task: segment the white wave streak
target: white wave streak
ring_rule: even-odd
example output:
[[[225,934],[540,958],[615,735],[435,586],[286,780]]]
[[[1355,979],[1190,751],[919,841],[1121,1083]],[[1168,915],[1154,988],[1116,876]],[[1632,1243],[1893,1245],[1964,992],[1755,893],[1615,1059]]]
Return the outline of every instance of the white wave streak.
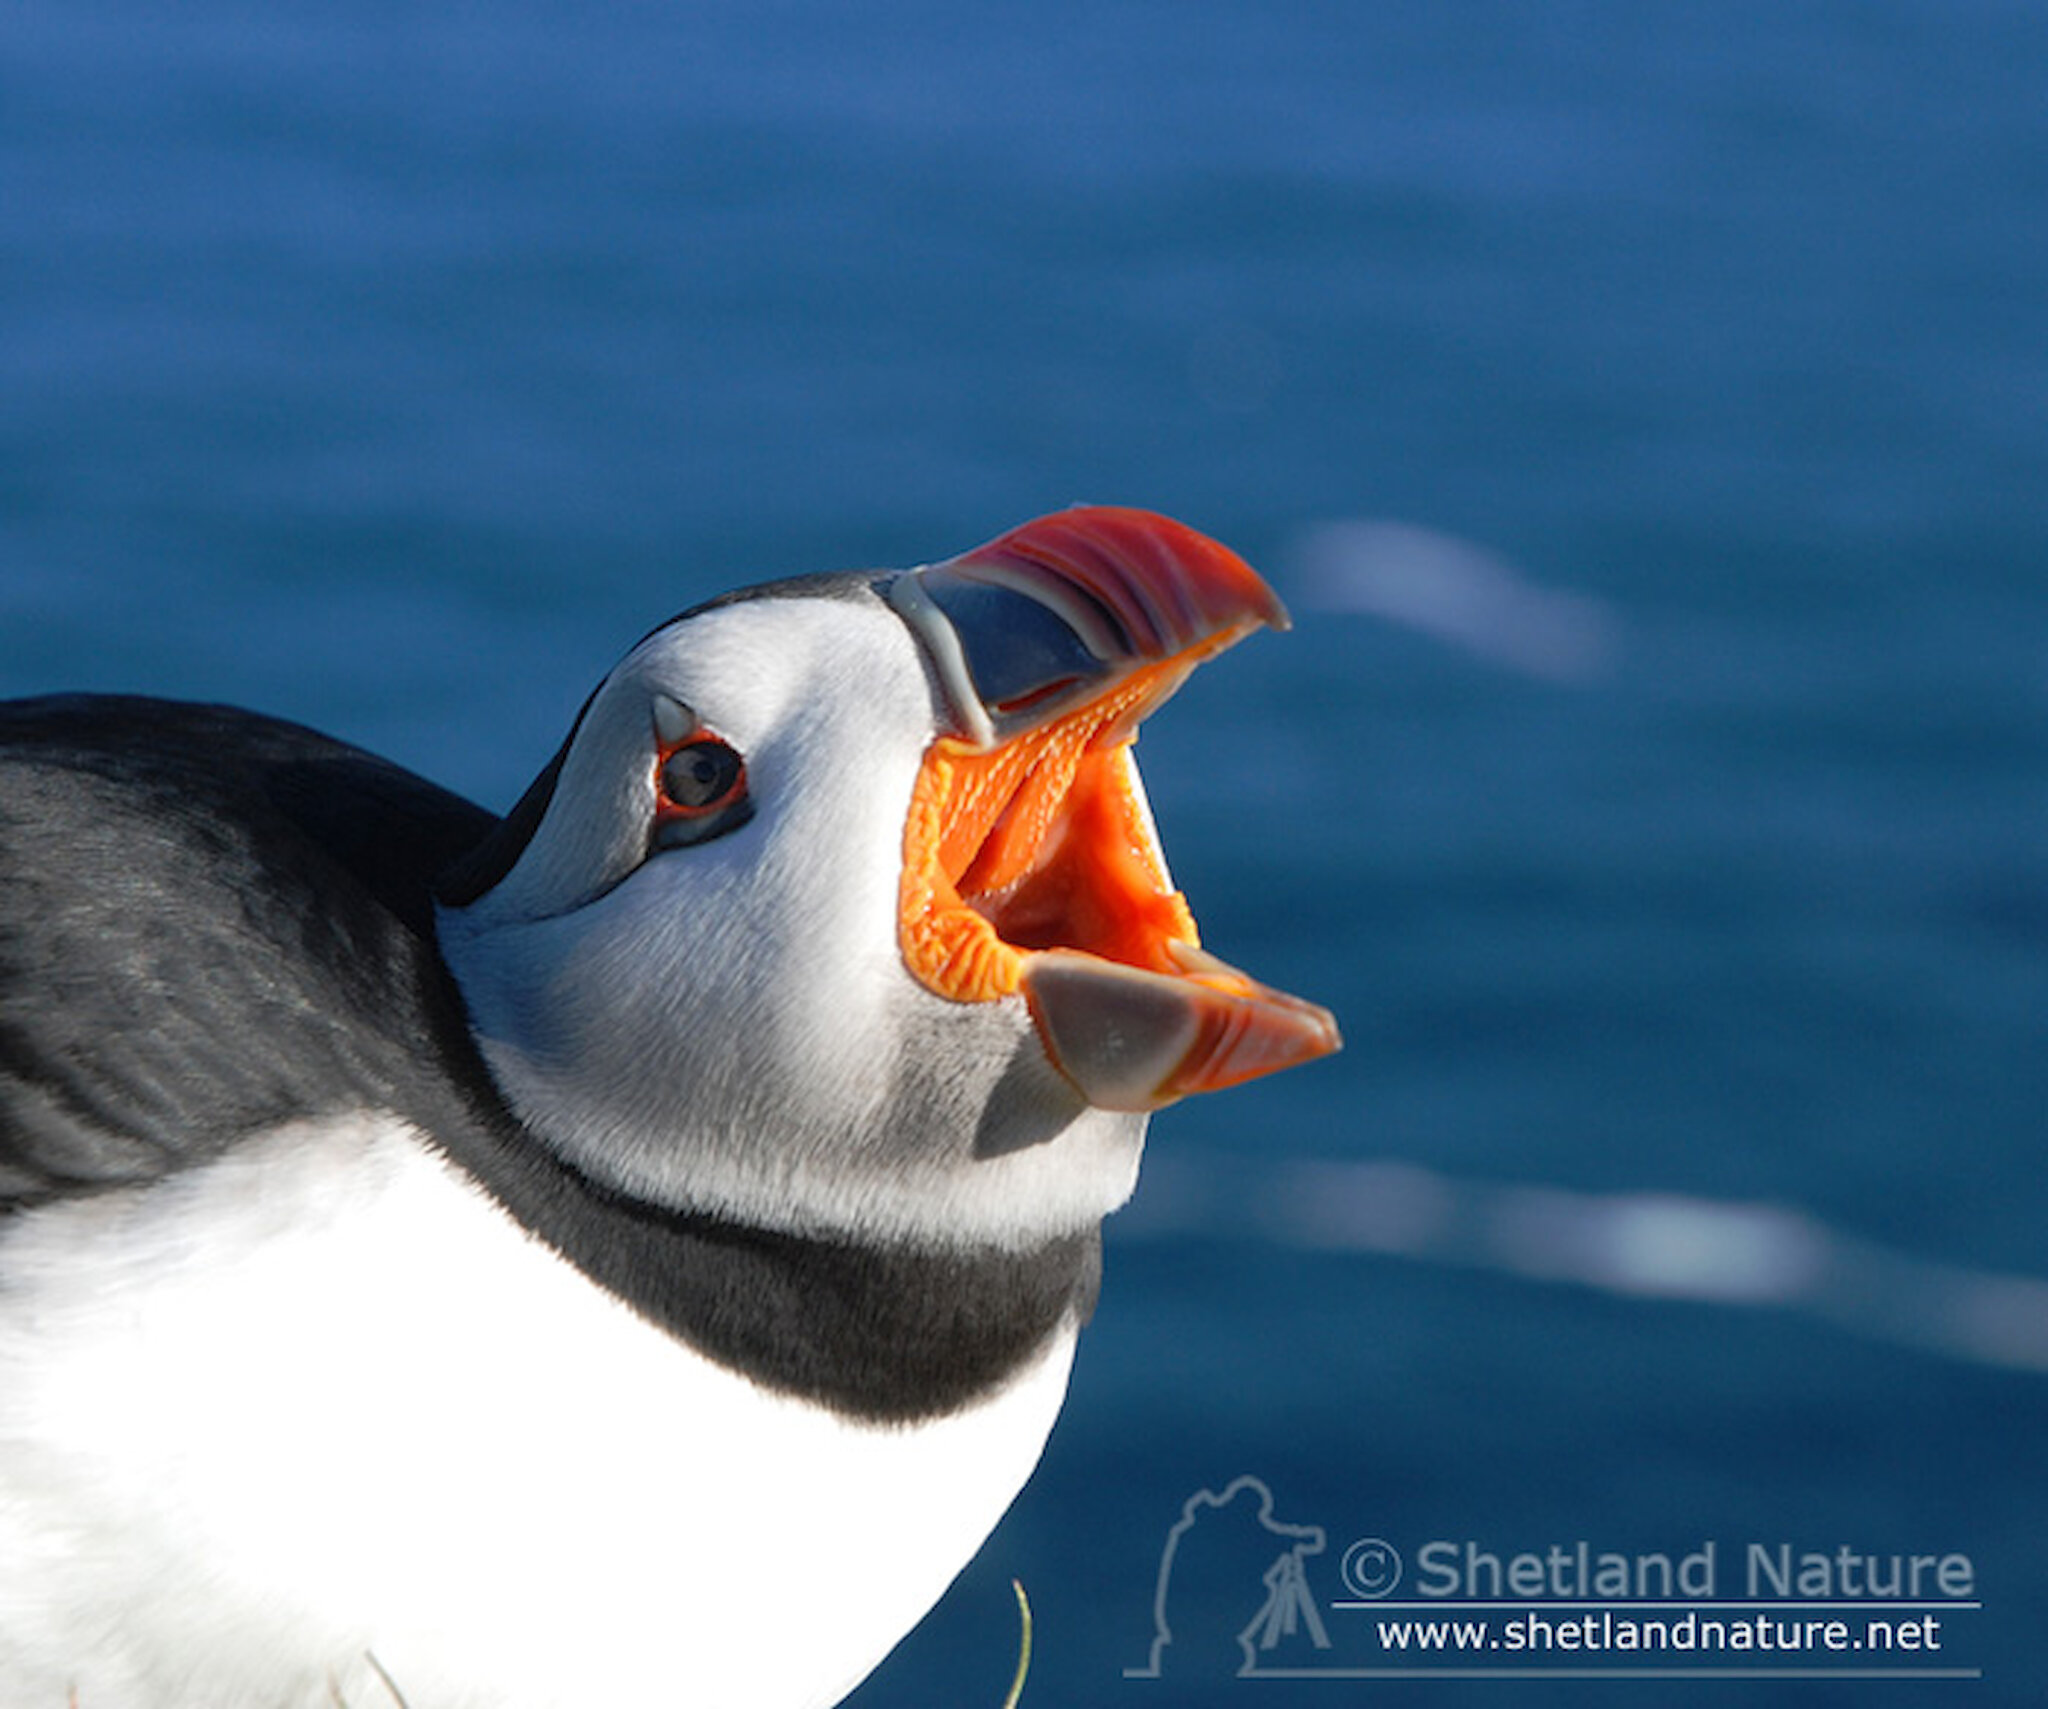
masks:
[[[1608,605],[1590,596],[1540,585],[1507,559],[1469,540],[1411,524],[1386,520],[1353,520],[1321,524],[1306,531],[1293,546],[1290,598],[1304,609],[1370,614],[1410,627],[1509,667],[1557,681],[1578,681],[1594,676],[1611,661],[1619,626]]]
[[[1151,1179],[1129,1217],[1138,1233],[1218,1233],[1247,1228],[1294,1247],[1390,1255],[1467,1266],[1624,1295],[1798,1311],[1868,1336],[1989,1365],[2048,1373],[2048,1278],[1978,1270],[1925,1260],[1843,1234],[1803,1211],[1772,1204],[1715,1200],[1669,1193],[1585,1193],[1538,1185],[1462,1180],[1399,1160],[1282,1162],[1258,1174],[1183,1155],[1154,1200]]]

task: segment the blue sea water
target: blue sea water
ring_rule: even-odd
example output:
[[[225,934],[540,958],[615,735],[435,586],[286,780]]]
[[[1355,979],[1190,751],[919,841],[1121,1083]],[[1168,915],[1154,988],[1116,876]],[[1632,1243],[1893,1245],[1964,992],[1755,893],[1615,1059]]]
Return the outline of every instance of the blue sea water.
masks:
[[[1159,1117],[1138,1201],[1112,1224],[1103,1302],[1042,1470],[978,1563],[856,1702],[996,1704],[1015,1656],[1014,1575],[1037,1610],[1030,1704],[1701,1702],[2017,1706],[2048,1686],[2048,1185],[2048,13],[2022,2],[1387,4],[608,4],[68,0],[9,12],[0,46],[0,693],[109,687],[237,701],[333,729],[502,808],[550,754],[591,682],[650,624],[721,587],[799,570],[930,560],[1076,498],[1153,505],[1222,536],[1270,572],[1298,620],[1203,672],[1147,732],[1141,753],[1170,854],[1213,948],[1340,1013],[1341,1058]],[[1944,1610],[1943,1649],[1889,1658],[1983,1678],[1660,1681],[1126,1679],[1153,1641],[1160,1552],[1187,1499],[1249,1472],[1327,1545],[1303,1561],[1332,1649],[1296,1630],[1266,1663],[1356,1664],[1367,1613],[1335,1607],[1348,1542],[1452,1543],[1493,1551],[1717,1552],[1732,1596],[1747,1545],[1969,1557],[1978,1609]],[[1266,1592],[1224,1573],[1180,1586],[1178,1641],[1233,1638]],[[818,1598],[799,1536],[778,1584],[793,1643]]]

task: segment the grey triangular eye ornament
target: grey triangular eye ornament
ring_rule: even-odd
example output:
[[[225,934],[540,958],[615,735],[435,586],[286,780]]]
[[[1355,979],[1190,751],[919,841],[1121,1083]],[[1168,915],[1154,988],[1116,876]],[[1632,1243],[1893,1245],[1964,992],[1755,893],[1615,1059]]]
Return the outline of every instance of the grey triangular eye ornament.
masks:
[[[1092,1105],[1141,1111],[1313,1059],[1340,1048],[1329,1011],[1265,986],[1202,950],[1187,901],[1172,885],[1130,749],[1138,724],[1171,695],[1194,667],[1262,626],[1286,628],[1286,612],[1264,580],[1228,548],[1166,517],[1125,508],[1083,507],[1042,517],[964,555],[887,579],[882,594],[920,637],[944,688],[952,724],[924,754],[905,830],[899,933],[906,965],[930,991],[962,1003],[1022,996],[1049,1058]]]

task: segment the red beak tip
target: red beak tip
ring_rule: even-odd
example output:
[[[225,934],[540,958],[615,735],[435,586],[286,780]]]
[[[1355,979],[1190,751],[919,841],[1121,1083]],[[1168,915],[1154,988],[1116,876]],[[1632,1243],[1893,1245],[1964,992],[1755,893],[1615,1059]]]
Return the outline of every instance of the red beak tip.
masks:
[[[1022,985],[1039,1038],[1049,1057],[1090,1103],[1102,1108],[1135,1112],[1158,1108],[1190,1094],[1219,1090],[1331,1054],[1342,1047],[1337,1025],[1327,1009],[1257,984],[1209,957],[1201,960],[1232,978],[1237,989],[1138,969],[1078,952],[1057,949],[1033,954],[1026,966]]]
[[[956,565],[1051,578],[1083,593],[1113,617],[1135,656],[1164,657],[1222,633],[1265,626],[1284,631],[1291,625],[1285,607],[1269,585],[1236,552],[1186,524],[1156,512],[1127,507],[1083,505],[1037,517],[952,560]]]

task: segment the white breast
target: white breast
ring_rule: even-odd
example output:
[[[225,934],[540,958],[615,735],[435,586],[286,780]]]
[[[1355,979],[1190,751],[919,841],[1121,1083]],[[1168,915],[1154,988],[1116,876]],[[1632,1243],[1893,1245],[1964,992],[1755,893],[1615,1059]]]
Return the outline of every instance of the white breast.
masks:
[[[575,1706],[795,1709],[838,1701],[928,1608],[986,1535],[1032,1469],[1065,1390],[1072,1333],[991,1403],[936,1424],[871,1428],[763,1391],[658,1332],[534,1241],[395,1122],[293,1129],[150,1191],[75,1202],[22,1217],[0,1248],[0,1703],[86,1709],[386,1709],[396,1688],[415,1709],[566,1709]]]

